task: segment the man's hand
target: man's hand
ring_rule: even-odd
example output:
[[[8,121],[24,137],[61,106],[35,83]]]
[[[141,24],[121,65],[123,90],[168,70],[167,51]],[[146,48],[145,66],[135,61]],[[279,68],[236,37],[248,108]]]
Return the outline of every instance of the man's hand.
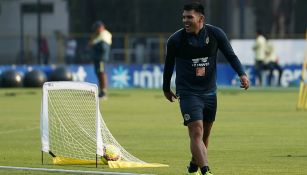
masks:
[[[175,100],[176,98],[177,100],[177,96],[171,91],[168,92],[164,91],[164,95],[168,101],[169,99],[170,102],[174,102]]]
[[[240,87],[245,89],[246,91],[249,87],[249,81],[246,75],[242,75],[241,77],[240,75],[240,80],[241,86]]]

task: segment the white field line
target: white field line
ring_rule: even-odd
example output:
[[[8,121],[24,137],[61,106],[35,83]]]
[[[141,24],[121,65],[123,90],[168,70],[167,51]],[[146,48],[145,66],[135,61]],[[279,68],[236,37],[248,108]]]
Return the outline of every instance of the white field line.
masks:
[[[39,127],[34,127],[30,128],[25,128],[10,130],[0,131],[0,135],[3,134],[7,134],[19,132],[31,131],[34,130],[39,129]]]
[[[41,171],[61,173],[81,174],[94,174],[111,175],[150,175],[148,174],[139,174],[129,173],[111,172],[94,171],[90,171],[74,170],[57,169],[39,168],[23,167],[5,166],[0,166],[0,169],[18,170],[27,171]]]

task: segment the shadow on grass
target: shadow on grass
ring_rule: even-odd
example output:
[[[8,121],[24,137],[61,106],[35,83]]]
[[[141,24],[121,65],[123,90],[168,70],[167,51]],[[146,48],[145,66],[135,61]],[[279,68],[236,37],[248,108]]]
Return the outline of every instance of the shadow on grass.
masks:
[[[271,157],[290,157],[297,158],[306,157],[307,159],[307,155],[292,155],[288,154],[290,155],[286,155],[274,156]]]
[[[35,95],[38,93],[34,91],[27,91],[25,92],[8,92],[0,93],[0,96],[13,97],[17,96],[18,94],[18,96],[21,95]]]
[[[45,164],[41,165],[42,167],[46,168],[50,167],[48,168],[61,168],[65,169],[74,168],[90,169],[94,170],[96,169],[96,165],[92,164],[94,165],[76,165],[72,164],[68,165],[56,165],[52,163],[43,163]],[[109,166],[107,165],[101,165],[99,163],[97,169],[109,169]]]
[[[109,93],[108,96],[111,97],[131,97],[131,94],[125,93]]]

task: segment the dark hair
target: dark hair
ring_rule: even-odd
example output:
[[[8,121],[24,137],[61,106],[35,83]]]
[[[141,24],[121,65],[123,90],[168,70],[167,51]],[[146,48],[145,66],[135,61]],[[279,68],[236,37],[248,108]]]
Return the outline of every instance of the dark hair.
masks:
[[[261,29],[257,29],[256,32],[257,34],[262,35],[263,33]]]
[[[101,21],[96,21],[92,26],[92,30],[95,31],[98,27],[103,26],[104,26],[104,23]]]
[[[204,15],[204,7],[201,3],[197,3],[195,2],[193,3],[185,4],[183,10],[188,10],[186,11],[194,10],[199,13],[200,13]]]

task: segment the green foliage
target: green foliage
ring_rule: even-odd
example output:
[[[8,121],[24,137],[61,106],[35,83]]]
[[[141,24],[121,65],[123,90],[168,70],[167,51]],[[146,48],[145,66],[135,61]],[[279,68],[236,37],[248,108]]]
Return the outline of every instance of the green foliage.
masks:
[[[51,159],[48,154],[44,154],[46,165],[41,165],[39,122],[41,94],[41,89],[0,89],[0,166],[13,166],[36,167],[66,169],[114,171],[166,175],[177,175],[184,174],[188,162],[190,158],[187,131],[183,125],[178,103],[170,103],[165,100],[160,90],[131,89],[127,90],[110,90],[109,100],[101,102],[100,107],[103,117],[113,135],[126,150],[142,160],[149,162],[169,164],[170,168],[116,169],[110,169],[105,166],[99,166],[97,170],[94,165],[57,166],[51,165]],[[295,107],[297,101],[298,89],[251,89],[247,91],[236,89],[220,89],[218,95],[218,106],[217,119],[213,128],[209,146],[209,162],[214,174],[246,175],[265,174],[275,175],[284,174],[298,175],[307,173],[307,142],[306,138],[307,128],[307,111],[296,111]],[[52,174],[44,172],[30,172],[0,169],[0,174]]]

